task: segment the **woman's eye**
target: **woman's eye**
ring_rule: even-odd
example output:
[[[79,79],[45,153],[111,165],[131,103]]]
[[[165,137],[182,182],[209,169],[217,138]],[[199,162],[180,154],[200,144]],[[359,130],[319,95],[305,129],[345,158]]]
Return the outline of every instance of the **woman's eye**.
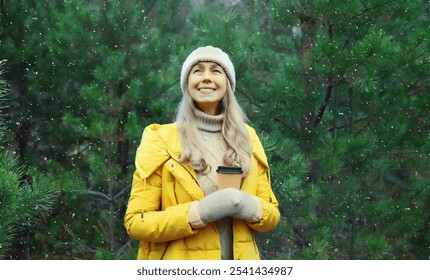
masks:
[[[213,72],[216,73],[220,74],[222,72],[218,69],[214,69]]]
[[[197,69],[194,70],[193,73],[197,73],[202,72],[201,70],[197,68]]]

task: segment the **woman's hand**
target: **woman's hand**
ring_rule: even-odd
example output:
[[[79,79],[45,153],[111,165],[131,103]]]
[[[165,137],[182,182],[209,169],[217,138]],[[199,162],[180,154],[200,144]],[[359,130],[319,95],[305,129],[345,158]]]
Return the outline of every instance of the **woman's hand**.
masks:
[[[262,206],[260,201],[254,196],[242,191],[232,188],[227,188],[215,192],[205,197],[200,202],[194,202],[190,205],[189,214],[189,220],[191,225],[195,228],[201,227],[210,222],[216,221],[228,216],[237,218],[252,222],[258,222],[262,217]]]

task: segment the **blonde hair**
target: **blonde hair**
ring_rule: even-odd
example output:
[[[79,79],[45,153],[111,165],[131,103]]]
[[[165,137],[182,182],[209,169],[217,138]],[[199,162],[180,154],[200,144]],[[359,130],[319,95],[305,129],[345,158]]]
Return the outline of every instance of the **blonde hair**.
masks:
[[[228,84],[226,94],[221,102],[222,107],[220,111],[224,113],[224,118],[222,124],[222,135],[229,148],[224,157],[224,165],[241,166],[244,172],[244,177],[249,174],[251,167],[252,147],[247,129],[245,125],[247,118],[245,114],[234,96],[229,79],[226,80]],[[201,142],[198,133],[196,118],[194,114],[195,106],[193,101],[187,91],[183,93],[182,99],[178,107],[177,116],[177,123],[179,135],[179,139],[182,150],[179,160],[182,162],[186,162],[194,169],[199,172],[204,171],[209,167],[204,158],[205,147]]]

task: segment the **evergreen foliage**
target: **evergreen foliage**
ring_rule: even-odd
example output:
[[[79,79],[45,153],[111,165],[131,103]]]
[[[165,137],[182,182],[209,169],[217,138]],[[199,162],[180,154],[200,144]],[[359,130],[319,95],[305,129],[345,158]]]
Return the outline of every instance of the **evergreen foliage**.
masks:
[[[51,259],[123,259],[135,257],[137,243],[128,238],[122,225],[132,175],[135,152],[144,127],[153,122],[164,123],[173,121],[180,96],[179,75],[181,65],[186,56],[198,46],[210,44],[222,48],[231,55],[237,74],[237,97],[260,136],[271,164],[272,185],[279,200],[282,220],[274,231],[256,236],[264,259],[428,259],[430,242],[430,175],[429,89],[430,53],[429,4],[422,1],[375,0],[363,1],[318,0],[220,1],[55,0],[51,1],[0,1],[0,60],[8,59],[8,71],[3,76],[11,86],[7,108],[0,109],[8,126],[3,129],[8,150],[18,155],[13,157],[6,153],[4,169],[5,179],[23,185],[21,164],[47,176],[62,194],[54,209],[52,220],[26,235],[16,235],[8,258]]]
[[[19,165],[17,157],[6,151],[0,145],[0,259],[6,258],[13,242],[14,238],[20,233],[32,226],[46,220],[48,215],[52,209],[57,197],[57,194],[48,180],[42,177],[34,178],[33,183],[23,179],[25,175],[30,176],[25,171],[23,167]],[[7,87],[5,82],[2,78],[5,60],[0,62],[0,108],[4,109],[6,100]],[[3,142],[4,131],[5,123],[4,125],[3,115],[0,115],[0,141]]]

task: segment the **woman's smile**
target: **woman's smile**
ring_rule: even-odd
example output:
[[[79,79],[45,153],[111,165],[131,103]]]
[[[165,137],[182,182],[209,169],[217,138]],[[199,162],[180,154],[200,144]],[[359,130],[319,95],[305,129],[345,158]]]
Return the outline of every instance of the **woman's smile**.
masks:
[[[211,93],[215,91],[217,89],[211,88],[203,87],[205,88],[199,88],[199,91],[203,93]]]

